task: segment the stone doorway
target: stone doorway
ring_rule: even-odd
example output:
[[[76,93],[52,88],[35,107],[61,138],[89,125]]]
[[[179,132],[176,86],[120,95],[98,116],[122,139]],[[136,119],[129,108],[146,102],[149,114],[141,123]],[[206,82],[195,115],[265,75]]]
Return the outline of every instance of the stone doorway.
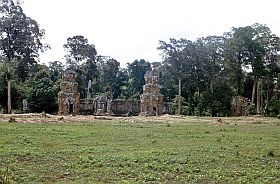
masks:
[[[73,113],[73,109],[74,105],[73,104],[69,104],[69,113],[72,114]]]

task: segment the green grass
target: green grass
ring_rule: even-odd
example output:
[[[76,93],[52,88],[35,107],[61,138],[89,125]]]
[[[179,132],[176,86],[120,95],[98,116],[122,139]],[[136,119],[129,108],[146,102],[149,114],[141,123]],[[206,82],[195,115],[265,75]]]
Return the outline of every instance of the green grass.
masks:
[[[34,123],[30,124],[22,123],[0,123],[0,181],[4,174],[11,183],[132,183],[236,183],[280,183],[280,123],[276,121],[272,123],[258,123],[250,124],[241,122],[226,124],[215,124],[198,119],[193,118],[191,122],[187,120],[162,122],[158,121],[146,123],[139,122],[133,123],[121,120],[99,121],[84,123]]]

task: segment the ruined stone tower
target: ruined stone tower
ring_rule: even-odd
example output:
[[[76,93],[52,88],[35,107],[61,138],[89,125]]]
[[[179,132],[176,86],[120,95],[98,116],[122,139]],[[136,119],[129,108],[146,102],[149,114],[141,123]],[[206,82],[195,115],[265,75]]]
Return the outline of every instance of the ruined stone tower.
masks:
[[[62,79],[63,80],[60,85],[60,91],[58,94],[58,113],[59,115],[74,114],[78,114],[79,112],[80,100],[80,96],[78,92],[78,84],[76,81],[76,73],[73,71],[69,71],[66,71]]]
[[[147,71],[144,77],[145,79],[145,84],[143,87],[143,93],[140,97],[141,101],[141,111],[140,115],[146,115],[150,116],[155,115],[161,115],[163,111],[163,96],[164,95],[160,94],[159,77],[159,73],[155,70],[151,70],[153,71]]]

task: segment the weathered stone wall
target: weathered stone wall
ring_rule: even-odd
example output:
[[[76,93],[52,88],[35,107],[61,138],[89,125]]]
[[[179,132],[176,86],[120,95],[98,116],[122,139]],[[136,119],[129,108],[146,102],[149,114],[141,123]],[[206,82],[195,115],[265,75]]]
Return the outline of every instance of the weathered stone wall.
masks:
[[[94,101],[94,114],[97,115],[103,115],[108,114],[108,99],[102,96],[97,96]]]
[[[249,109],[250,103],[249,105],[248,99],[242,96],[235,96],[234,98],[233,96],[232,103],[232,111],[234,116],[245,116],[249,115]]]
[[[138,100],[125,100],[121,99],[109,100],[103,97],[98,97],[93,100],[89,101],[88,99],[81,99],[80,102],[80,114],[86,114],[105,115],[128,115],[126,114],[133,115],[139,115],[140,111],[140,101]]]
[[[93,114],[94,112],[94,101],[91,99],[80,99],[80,114],[86,114],[84,115]]]
[[[161,113],[166,114],[172,114],[172,103],[164,103],[163,106],[163,112]]]
[[[125,114],[138,115],[140,112],[140,101],[138,100],[123,100],[117,99],[119,100],[113,100],[111,103],[111,112],[114,114],[118,115]]]

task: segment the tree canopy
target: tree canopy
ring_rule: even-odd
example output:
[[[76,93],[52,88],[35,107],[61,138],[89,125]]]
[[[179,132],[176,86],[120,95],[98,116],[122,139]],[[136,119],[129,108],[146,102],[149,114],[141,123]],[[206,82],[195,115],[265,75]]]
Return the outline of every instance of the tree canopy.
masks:
[[[44,30],[39,28],[39,24],[31,18],[25,15],[21,7],[17,5],[11,0],[4,0],[0,2],[0,15],[1,13],[0,22],[0,47],[1,55],[5,58],[4,60],[6,64],[7,69],[6,73],[7,87],[7,107],[4,107],[8,113],[11,113],[11,70],[10,66],[11,62],[18,62],[18,71],[21,79],[25,81],[28,70],[28,66],[34,64],[35,60],[39,55],[39,50],[44,51],[44,49],[48,48],[48,45],[44,45],[41,41],[45,34]]]
[[[10,0],[2,0],[0,4],[0,87],[0,104],[3,112],[10,112],[11,108],[21,110],[21,99],[28,99],[32,112],[48,111],[47,112],[55,111],[57,94],[63,72],[68,68],[77,72],[80,97],[85,99],[87,92],[87,88],[90,83],[93,97],[101,95],[111,99],[130,99],[139,100],[144,82],[144,74],[155,67],[160,73],[161,92],[164,96],[165,102],[173,103],[174,113],[189,115],[226,116],[231,114],[231,99],[236,96],[243,96],[250,100],[250,110],[252,114],[278,115],[280,111],[280,59],[279,55],[280,49],[280,38],[271,32],[270,28],[265,25],[256,23],[248,26],[233,28],[222,35],[213,35],[192,40],[185,38],[176,39],[172,38],[167,41],[161,40],[157,49],[161,51],[162,62],[149,61],[140,58],[128,63],[127,67],[121,68],[121,62],[109,56],[98,55],[95,45],[89,42],[87,38],[79,34],[68,37],[63,46],[65,50],[65,58],[60,61],[50,61],[48,66],[39,62],[39,53],[51,47],[41,42],[46,34],[36,21],[25,14],[20,5]]]

